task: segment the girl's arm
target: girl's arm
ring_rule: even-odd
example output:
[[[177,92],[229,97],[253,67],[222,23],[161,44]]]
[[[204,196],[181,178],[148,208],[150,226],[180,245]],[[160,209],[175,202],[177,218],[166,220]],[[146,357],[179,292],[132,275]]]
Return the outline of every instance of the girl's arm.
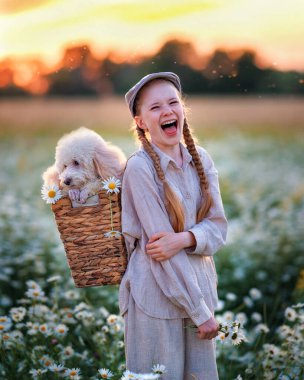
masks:
[[[213,204],[205,218],[200,222],[196,224],[188,230],[195,236],[196,244],[194,248],[186,248],[186,253],[210,256],[219,250],[222,246],[226,244],[227,228],[228,224],[226,219],[219,186],[218,172],[211,157],[203,147],[197,147],[198,151],[202,157],[202,161],[209,183],[211,195],[213,200]]]

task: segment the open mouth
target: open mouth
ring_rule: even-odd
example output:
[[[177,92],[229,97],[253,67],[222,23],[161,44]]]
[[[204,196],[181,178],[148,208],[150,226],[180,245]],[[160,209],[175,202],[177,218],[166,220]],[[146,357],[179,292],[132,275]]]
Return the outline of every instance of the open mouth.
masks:
[[[161,124],[161,127],[163,131],[164,131],[166,135],[171,136],[175,135],[177,131],[177,120],[171,120]]]

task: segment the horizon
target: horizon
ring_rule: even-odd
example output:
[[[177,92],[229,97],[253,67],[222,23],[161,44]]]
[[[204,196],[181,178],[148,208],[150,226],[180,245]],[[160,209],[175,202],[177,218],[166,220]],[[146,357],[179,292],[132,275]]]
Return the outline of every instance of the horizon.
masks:
[[[274,0],[270,0],[266,3],[261,0],[232,0],[228,3],[223,0],[204,1],[192,0],[167,1],[166,6],[159,0],[153,3],[147,2],[144,7],[139,0],[93,0],[85,3],[75,0],[72,7],[70,0],[31,0],[24,2],[13,0],[5,0],[0,3],[0,24],[2,39],[2,47],[0,47],[0,60],[10,59],[23,61],[24,60],[39,59],[50,67],[57,65],[66,48],[86,44],[91,48],[93,54],[101,58],[111,54],[121,61],[135,61],[145,55],[152,55],[169,39],[176,39],[191,42],[200,56],[207,56],[217,49],[222,49],[226,51],[244,49],[256,51],[260,66],[281,70],[304,70],[304,62],[303,38],[304,32],[304,2],[297,0],[287,3],[278,3]]]

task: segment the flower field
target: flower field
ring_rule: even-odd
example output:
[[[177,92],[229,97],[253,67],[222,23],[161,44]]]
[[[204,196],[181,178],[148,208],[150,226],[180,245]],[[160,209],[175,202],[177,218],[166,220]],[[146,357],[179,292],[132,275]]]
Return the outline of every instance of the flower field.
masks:
[[[212,128],[200,129],[195,118],[196,136],[211,155],[219,172],[222,196],[229,224],[227,245],[215,254],[219,282],[218,287],[220,301],[216,319],[223,324],[238,321],[238,328],[234,326],[234,339],[228,339],[223,331],[219,334],[217,342],[218,366],[221,380],[258,380],[265,379],[300,380],[304,378],[304,132],[297,124],[295,129],[279,127],[264,128],[250,124],[250,128],[217,129],[213,134]],[[96,379],[158,379],[166,368],[155,362],[150,374],[133,375],[125,367],[123,335],[123,320],[118,314],[118,286],[79,289],[74,287],[50,207],[41,198],[42,173],[53,161],[56,141],[63,133],[80,126],[73,121],[65,127],[58,124],[47,125],[45,121],[32,129],[22,126],[22,115],[20,115],[20,128],[0,115],[0,160],[1,164],[0,183],[1,194],[0,219],[0,379],[55,379],[59,378],[91,380]],[[95,121],[88,125],[119,146],[129,155],[136,149],[130,134],[120,126],[103,130]]]

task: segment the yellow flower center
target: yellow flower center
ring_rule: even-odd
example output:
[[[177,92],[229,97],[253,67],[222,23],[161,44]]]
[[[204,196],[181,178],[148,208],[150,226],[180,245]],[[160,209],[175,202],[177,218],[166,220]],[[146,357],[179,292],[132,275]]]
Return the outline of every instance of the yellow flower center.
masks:
[[[0,325],[0,330],[3,330],[4,328],[4,326],[2,325]]]
[[[50,190],[48,193],[48,197],[50,198],[54,198],[56,195],[56,191],[54,190]]]
[[[0,317],[0,322],[6,322],[7,320],[7,318],[6,317],[2,317],[1,319]]]
[[[71,370],[70,375],[73,376],[77,375],[77,372],[76,371],[72,371]]]
[[[9,340],[9,335],[3,335],[3,339],[5,340]]]
[[[102,374],[101,377],[105,379],[109,378],[108,377],[107,374]]]
[[[112,183],[109,183],[108,187],[110,188],[108,189],[114,190],[116,188],[116,184],[114,182],[110,182]]]

